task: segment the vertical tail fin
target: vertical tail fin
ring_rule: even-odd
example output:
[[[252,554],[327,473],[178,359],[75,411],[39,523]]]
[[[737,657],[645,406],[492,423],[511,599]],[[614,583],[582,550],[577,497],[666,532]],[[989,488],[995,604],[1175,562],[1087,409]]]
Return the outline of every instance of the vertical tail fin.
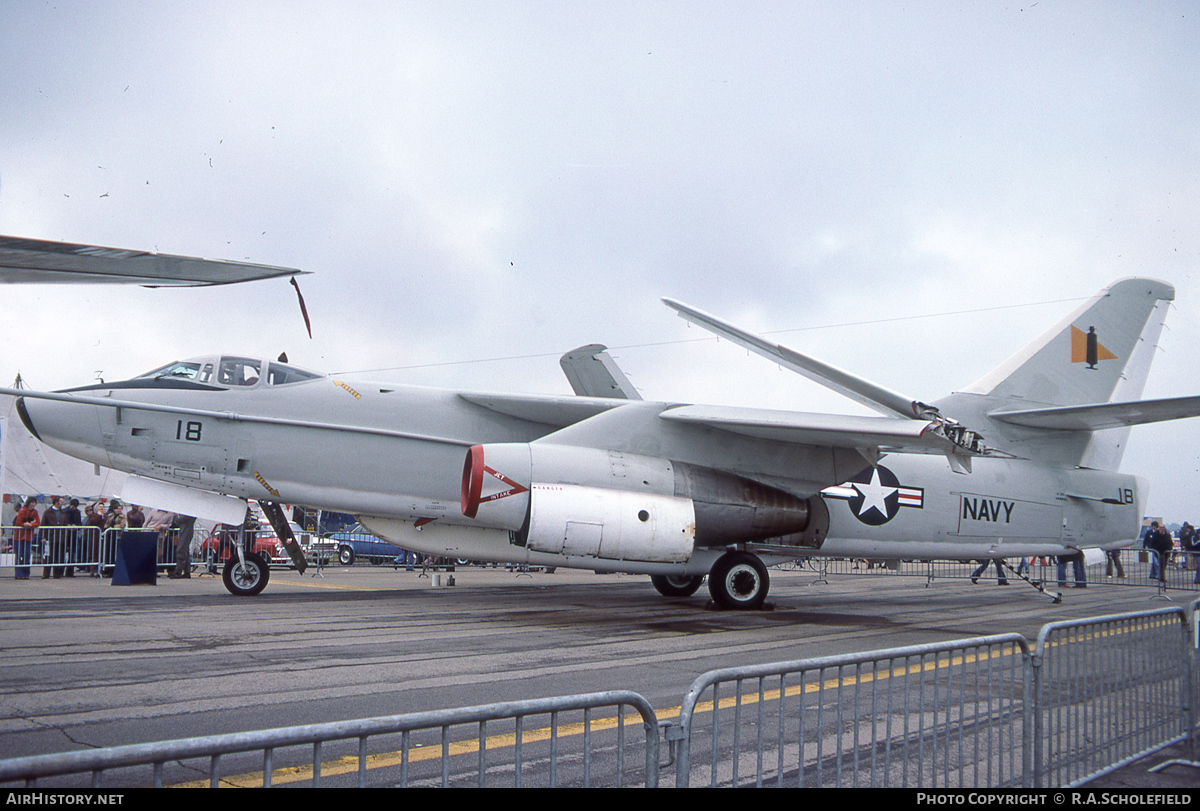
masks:
[[[1075,312],[963,391],[987,396],[995,401],[991,407],[1075,405],[1107,402],[1114,399],[1129,400],[1140,398],[1169,302],[1174,299],[1174,288],[1168,283],[1152,279],[1132,278],[1119,280],[1098,293]]]
[[[1117,281],[1100,292],[1065,319],[963,391],[987,397],[989,410],[1082,405],[1139,400],[1144,388],[1170,301],[1174,299],[1174,288],[1164,281],[1142,278],[1128,278]],[[1091,438],[1078,464],[1113,470],[1119,465],[1129,428],[1115,428],[1097,432]]]

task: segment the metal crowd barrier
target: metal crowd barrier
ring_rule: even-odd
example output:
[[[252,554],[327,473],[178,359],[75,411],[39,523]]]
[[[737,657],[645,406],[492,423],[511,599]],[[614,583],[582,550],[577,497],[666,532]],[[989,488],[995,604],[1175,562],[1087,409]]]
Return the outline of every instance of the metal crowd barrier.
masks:
[[[351,783],[364,788],[368,769],[390,769],[388,780],[400,786],[486,786],[496,774],[510,776],[513,787],[527,786],[528,760],[549,760],[545,786],[593,786],[601,776],[605,785],[622,787],[631,772],[647,787],[658,787],[659,729],[654,710],[642,696],[625,690],[493,704],[473,707],[212,736],[0,761],[0,782],[24,781],[25,788],[35,788],[39,779],[69,775],[90,775],[92,789],[101,788],[105,772],[116,772],[121,785],[130,785],[136,778],[127,768],[151,766],[153,787],[160,787],[199,770],[207,773],[207,786],[214,788],[224,785],[265,786],[307,778],[313,787]],[[310,765],[278,766],[277,755],[291,747],[311,747]],[[604,775],[596,774],[592,757],[602,738],[604,747],[616,746],[616,760]],[[228,761],[253,773],[222,777],[223,767]],[[262,754],[252,766],[231,756],[252,752]],[[335,743],[350,743],[354,754],[338,758]],[[597,719],[593,713],[604,708],[617,710],[614,716]],[[452,740],[452,729],[466,726],[466,739]],[[541,716],[549,717],[544,726],[528,729],[531,720]],[[561,715],[582,713],[582,720],[565,723]],[[627,735],[640,718],[643,735]],[[641,749],[641,764],[625,756]],[[370,752],[386,742],[393,751]],[[466,764],[459,755],[475,755],[473,764]],[[512,756],[501,764],[500,751]],[[626,718],[625,708],[633,709],[633,719]],[[578,735],[579,747],[567,746]],[[391,743],[399,735],[398,748]]]
[[[115,547],[115,540],[106,542],[99,527],[42,527],[32,530],[21,527],[0,527],[0,567],[23,569],[28,576],[35,576],[31,570],[38,567],[45,569],[45,574],[60,577],[92,574],[105,561],[111,562],[115,557],[111,552]]]
[[[996,585],[1001,579],[996,572],[995,564],[990,560],[980,572],[980,562],[933,560],[914,561],[845,559],[811,557],[784,564],[777,568],[810,572],[817,576],[819,582],[831,576],[924,577],[928,585],[937,580],[974,578],[979,584]],[[1119,565],[1109,556],[1104,561],[1084,566],[1085,582],[1090,586],[1154,586],[1162,591],[1175,590],[1200,591],[1200,584],[1197,580],[1200,553],[1173,552],[1163,568],[1153,561],[1154,553],[1140,549],[1124,549],[1118,557]],[[1076,584],[1074,565],[1067,562],[1061,570],[1053,558],[1034,558],[1026,565],[1027,576],[1054,588],[1073,588]],[[1020,582],[1012,570],[1004,568],[1004,579],[1012,585]],[[1017,569],[1019,559],[1006,559],[1009,565]]]
[[[694,777],[710,786],[890,787],[1021,786],[1029,772],[1025,742],[1029,741],[1029,645],[1020,634],[1008,634],[942,643],[713,671],[696,678],[684,699],[678,729],[668,733],[682,741],[676,763],[676,786],[689,787]]]
[[[1049,624],[1040,630],[1033,662],[1034,695],[1037,703],[1034,768],[1035,786],[1071,786],[1081,784],[1168,746],[1191,738],[1190,731],[1197,729],[1195,670],[1198,655],[1190,635],[1188,618],[1200,602],[1186,610],[1181,607]],[[1191,758],[1195,761],[1194,740],[1190,740]]]
[[[32,578],[34,568],[41,568],[51,576],[109,575],[116,562],[118,544],[124,529],[101,530],[97,527],[41,527],[32,530],[19,527],[0,527],[0,568],[29,569]],[[191,545],[191,558],[194,565],[207,567],[208,571],[219,572],[229,554],[234,554],[234,544],[243,543],[249,548],[267,555],[273,564],[290,564],[290,559],[272,530],[248,531],[240,533],[235,529],[206,536],[196,533]],[[160,569],[175,567],[176,559],[176,545],[179,529],[161,529],[156,544],[156,566]]]
[[[675,785],[687,787],[692,779],[706,779],[708,786],[773,785],[833,787],[1068,787],[1082,784],[1171,745],[1186,741],[1194,764],[1200,720],[1200,680],[1195,676],[1200,659],[1191,630],[1200,601],[1178,607],[1045,625],[1032,654],[1023,637],[1010,635],[708,672],[697,678],[685,698],[678,728],[668,730],[668,739],[680,741]],[[696,720],[704,712],[712,714],[707,724]]]

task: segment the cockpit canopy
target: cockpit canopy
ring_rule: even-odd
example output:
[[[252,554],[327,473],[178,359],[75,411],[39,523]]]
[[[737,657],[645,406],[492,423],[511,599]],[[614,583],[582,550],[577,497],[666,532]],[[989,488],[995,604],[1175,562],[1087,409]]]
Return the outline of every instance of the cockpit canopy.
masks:
[[[133,380],[176,381],[185,381],[209,385],[247,388],[257,386],[265,379],[265,385],[276,386],[302,382],[324,377],[324,375],[277,361],[240,356],[226,355],[195,358],[171,363],[138,376]]]

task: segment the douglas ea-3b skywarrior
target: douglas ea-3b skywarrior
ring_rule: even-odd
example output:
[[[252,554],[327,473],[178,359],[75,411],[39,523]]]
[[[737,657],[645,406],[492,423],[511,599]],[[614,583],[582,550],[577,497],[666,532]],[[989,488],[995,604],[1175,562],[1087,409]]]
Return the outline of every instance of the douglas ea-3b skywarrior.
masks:
[[[929,405],[755,336],[681,303],[665,299],[682,317],[881,412],[873,417],[643,401],[600,345],[584,346],[561,359],[575,396],[520,395],[448,390],[336,378],[270,359],[223,355],[177,361],[132,379],[49,393],[9,390],[29,431],[60,452],[129,473],[124,494],[128,500],[229,523],[240,523],[250,497],[352,513],[373,533],[406,549],[454,558],[647,574],[664,596],[691,596],[707,577],[712,600],[728,609],[761,607],[769,589],[768,565],[804,556],[962,560],[1062,554],[1128,545],[1138,534],[1146,492],[1144,480],[1117,472],[1131,425],[1200,415],[1200,397],[1139,400],[1174,288],[1163,281],[1135,278],[1117,281],[983,378]],[[234,594],[256,594],[269,580],[268,561],[246,551],[226,564],[225,583]]]

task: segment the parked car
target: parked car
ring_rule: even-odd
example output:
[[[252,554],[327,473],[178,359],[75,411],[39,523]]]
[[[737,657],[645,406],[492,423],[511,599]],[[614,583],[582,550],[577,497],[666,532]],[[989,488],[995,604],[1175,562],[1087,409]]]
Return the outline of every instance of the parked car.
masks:
[[[378,538],[357,523],[347,531],[334,533],[328,536],[327,540],[336,542],[338,561],[344,565],[351,565],[357,560],[367,560],[376,565],[395,562],[409,553],[399,547]]]
[[[293,532],[305,551],[307,560],[312,564],[327,565],[336,557],[338,551],[337,542],[329,538],[324,538],[314,532],[301,531],[292,523]]]
[[[238,538],[238,527],[218,523],[200,545],[200,558],[211,566],[224,563],[230,556],[235,554],[234,545]],[[281,563],[290,561],[285,548],[268,525],[268,531],[258,531],[250,550],[273,563]]]

